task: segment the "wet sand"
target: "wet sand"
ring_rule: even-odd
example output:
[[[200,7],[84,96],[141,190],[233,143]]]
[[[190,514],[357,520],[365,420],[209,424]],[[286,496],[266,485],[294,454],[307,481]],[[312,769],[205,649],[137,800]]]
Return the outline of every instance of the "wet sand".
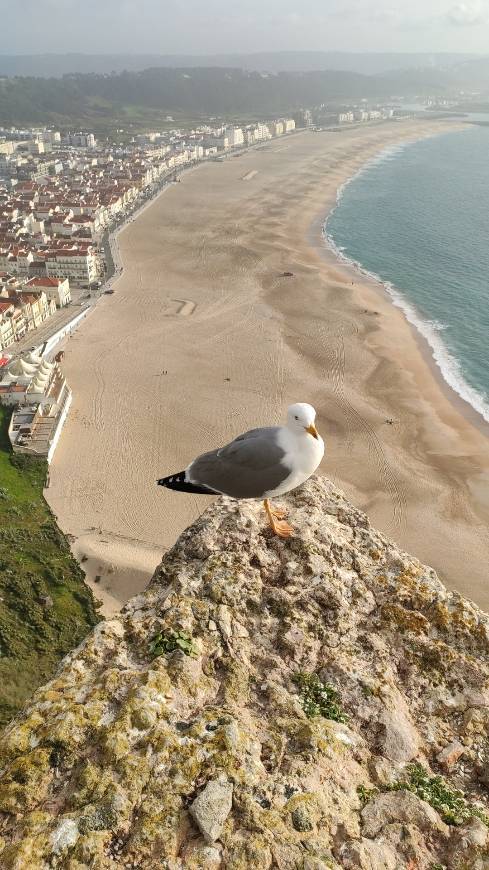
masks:
[[[339,263],[321,238],[321,222],[336,200],[336,189],[372,156],[387,145],[446,129],[444,124],[407,122],[329,133],[301,133],[223,162],[205,164],[168,189],[118,236],[124,274],[67,345],[64,368],[74,394],[72,409],[52,463],[47,498],[63,530],[75,536],[76,555],[89,557],[84,563],[90,581],[108,614],[143,587],[163,553],[208,504],[208,497],[173,493],[154,485],[158,477],[184,468],[197,453],[224,443],[249,427],[280,422],[290,401],[310,401],[317,409],[327,452],[320,470],[335,481],[355,504],[368,512],[371,522],[424,562],[433,565],[445,582],[489,609],[486,566],[489,560],[489,429],[443,382],[425,345],[380,287]]]

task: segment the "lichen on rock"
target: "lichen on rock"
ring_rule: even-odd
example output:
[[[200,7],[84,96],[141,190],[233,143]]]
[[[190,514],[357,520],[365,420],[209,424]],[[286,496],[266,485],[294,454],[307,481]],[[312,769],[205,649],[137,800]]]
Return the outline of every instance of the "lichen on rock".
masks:
[[[195,799],[190,807],[190,813],[208,844],[213,844],[220,836],[225,822],[232,808],[233,785],[224,778],[216,780],[209,780],[204,789]]]
[[[489,829],[485,823],[489,762],[489,619],[474,604],[445,589],[433,571],[401,551],[370,527],[369,520],[324,479],[313,479],[286,499],[297,534],[287,542],[274,537],[265,525],[258,504],[219,500],[186,530],[164,558],[146,592],[131,600],[119,616],[97,626],[85,642],[65,659],[53,680],[40,689],[4,734],[0,748],[0,867],[9,870],[152,868],[327,870],[342,868],[413,870],[484,868],[489,865]],[[457,812],[443,806],[443,795],[452,796]],[[414,769],[420,774],[414,786],[409,779]]]

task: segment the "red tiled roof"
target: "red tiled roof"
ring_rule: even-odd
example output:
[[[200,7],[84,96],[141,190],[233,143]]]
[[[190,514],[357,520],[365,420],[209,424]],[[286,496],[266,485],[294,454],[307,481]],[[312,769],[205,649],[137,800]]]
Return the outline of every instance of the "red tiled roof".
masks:
[[[58,287],[60,283],[64,283],[60,279],[49,277],[34,277],[27,282],[26,287],[37,286],[41,287],[45,286]]]

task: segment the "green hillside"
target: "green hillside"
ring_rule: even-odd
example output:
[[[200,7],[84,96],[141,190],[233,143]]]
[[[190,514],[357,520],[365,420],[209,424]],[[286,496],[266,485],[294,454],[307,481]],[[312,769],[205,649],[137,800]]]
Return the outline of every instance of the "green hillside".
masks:
[[[140,72],[126,71],[116,74],[72,74],[59,78],[44,78],[20,77],[0,79],[0,123],[7,124],[47,123],[68,124],[72,121],[116,122],[120,125],[129,115],[135,124],[167,114],[206,118],[214,116],[229,117],[242,117],[250,113],[271,115],[289,113],[300,107],[347,102],[363,99],[386,100],[393,94],[445,93],[447,81],[439,70],[416,71],[370,76],[344,71],[283,72],[268,74],[232,68],[188,68],[151,68]]]
[[[38,686],[52,676],[60,659],[80,642],[99,619],[91,592],[83,581],[83,572],[72,556],[65,538],[60,532],[42,494],[48,466],[44,461],[12,454],[7,433],[10,412],[0,405],[0,726],[9,721]]]

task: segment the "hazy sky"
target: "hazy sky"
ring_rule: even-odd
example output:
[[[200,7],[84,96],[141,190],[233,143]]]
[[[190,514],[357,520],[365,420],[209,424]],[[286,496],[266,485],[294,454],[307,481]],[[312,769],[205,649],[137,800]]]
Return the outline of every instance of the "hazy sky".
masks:
[[[218,53],[292,49],[396,51],[470,51],[487,53],[489,49],[489,0],[308,0],[0,0],[0,20],[2,24],[1,54],[11,54],[79,51],[85,53]]]

